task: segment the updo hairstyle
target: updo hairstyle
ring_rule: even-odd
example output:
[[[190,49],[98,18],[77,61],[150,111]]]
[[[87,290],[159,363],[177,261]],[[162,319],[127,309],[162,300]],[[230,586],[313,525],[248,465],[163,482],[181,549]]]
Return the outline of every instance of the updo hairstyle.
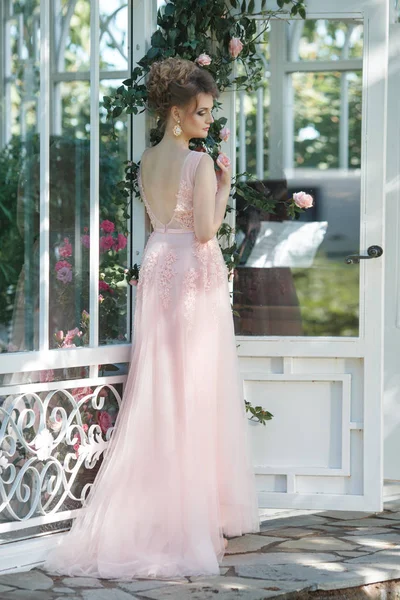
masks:
[[[149,109],[155,112],[159,120],[159,125],[163,131],[166,125],[169,111],[172,106],[185,106],[200,93],[211,94],[215,100],[219,95],[219,91],[213,77],[210,72],[198,66],[193,62],[189,60],[176,57],[171,57],[160,61],[154,62],[150,68],[147,83],[148,98],[147,103]]]

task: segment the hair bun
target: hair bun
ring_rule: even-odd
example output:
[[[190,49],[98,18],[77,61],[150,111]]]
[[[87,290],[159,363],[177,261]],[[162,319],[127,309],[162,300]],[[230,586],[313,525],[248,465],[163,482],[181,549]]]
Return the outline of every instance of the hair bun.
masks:
[[[185,105],[198,94],[202,92],[211,94],[214,98],[219,96],[218,88],[210,72],[198,66],[192,61],[178,57],[171,57],[163,60],[152,63],[149,71],[147,83],[148,98],[147,102],[148,108],[156,113],[161,120],[164,127],[168,116],[169,109],[174,105],[181,106]]]

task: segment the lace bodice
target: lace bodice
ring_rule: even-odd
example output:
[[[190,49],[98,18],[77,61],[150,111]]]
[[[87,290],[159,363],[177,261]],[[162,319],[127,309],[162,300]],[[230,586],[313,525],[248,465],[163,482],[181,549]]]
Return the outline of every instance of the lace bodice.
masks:
[[[195,175],[197,167],[203,155],[202,152],[190,150],[184,160],[182,167],[178,191],[176,195],[176,203],[172,217],[168,223],[164,224],[158,219],[152,210],[145,193],[143,186],[141,174],[141,168],[139,168],[138,177],[139,190],[151,222],[153,229],[160,229],[167,231],[170,229],[182,229],[194,231],[193,200],[193,194]],[[215,188],[217,192],[217,180],[215,177]]]

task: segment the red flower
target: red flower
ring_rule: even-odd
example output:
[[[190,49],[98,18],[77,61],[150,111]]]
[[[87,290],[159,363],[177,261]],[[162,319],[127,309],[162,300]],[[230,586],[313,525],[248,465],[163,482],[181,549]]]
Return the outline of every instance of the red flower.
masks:
[[[119,239],[115,240],[114,246],[114,250],[119,251],[119,250],[123,250],[126,247],[127,243],[127,238],[122,234],[118,234],[118,238]]]
[[[110,292],[112,293],[112,289],[111,288],[105,281],[101,280],[99,282],[99,290]]]
[[[115,241],[113,237],[110,235],[106,236],[101,236],[100,239],[100,250],[103,252],[110,250],[113,246]]]
[[[110,414],[106,411],[100,411],[97,418],[99,426],[100,426],[102,433],[106,433],[109,428],[112,427],[112,420]]]
[[[100,225],[100,227],[103,231],[107,233],[111,233],[114,231],[115,227],[114,223],[108,220],[104,220]]]

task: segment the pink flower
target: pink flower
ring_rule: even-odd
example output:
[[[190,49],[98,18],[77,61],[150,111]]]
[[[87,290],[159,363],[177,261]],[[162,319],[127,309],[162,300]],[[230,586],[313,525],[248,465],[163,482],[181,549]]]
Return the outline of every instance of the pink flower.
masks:
[[[91,247],[90,246],[90,236],[86,234],[81,236],[81,244],[87,248]]]
[[[104,298],[100,293],[99,295],[99,301],[101,304],[104,300]]]
[[[88,231],[88,227],[84,227],[84,232],[87,233]]]
[[[110,414],[106,411],[101,411],[99,412],[97,420],[102,432],[106,433],[109,428],[112,427],[112,420]]]
[[[112,289],[111,288],[105,281],[101,280],[99,282],[99,290],[110,292],[112,293]]]
[[[61,269],[65,268],[70,269],[72,268],[70,263],[66,261],[58,261],[55,265],[55,270],[58,271]]]
[[[88,426],[87,424],[83,424],[82,427],[83,431],[86,432],[88,431]]]
[[[58,270],[56,278],[61,281],[65,284],[70,283],[72,280],[72,273],[71,269],[66,267],[62,267],[62,268]]]
[[[54,335],[56,342],[62,342],[64,338],[64,334],[62,330],[58,330]]]
[[[71,394],[74,398],[76,402],[78,402],[84,397],[89,395],[93,393],[93,389],[89,387],[85,387],[81,388],[75,388],[71,390]],[[86,402],[88,401],[87,399]]]
[[[229,128],[225,127],[221,129],[219,136],[222,141],[227,142],[231,133]]]
[[[296,205],[300,208],[307,209],[313,206],[313,197],[309,194],[307,194],[303,191],[301,191],[294,194],[293,195],[293,199]]]
[[[64,243],[63,245],[59,247],[59,253],[62,258],[67,258],[72,256],[72,246],[69,241],[69,238],[65,237],[67,238],[64,238]]]
[[[63,342],[62,347],[66,347],[70,348],[71,347],[75,347],[75,344],[72,343],[75,337],[81,337],[82,333],[77,327],[72,330],[68,331]]]
[[[40,371],[40,382],[50,382],[54,381],[54,371],[51,369],[47,369],[49,370]]]
[[[89,320],[90,317],[88,312],[85,310],[83,310],[82,313],[82,320],[87,321],[85,320]]]
[[[211,57],[207,54],[205,53],[201,53],[195,60],[195,62],[200,66],[208,66],[212,61]]]
[[[237,57],[243,49],[243,45],[240,39],[236,37],[232,37],[229,43],[229,51],[232,58],[237,58]]]
[[[230,159],[223,153],[219,153],[217,160],[219,162],[226,167],[229,167],[231,163],[230,164]]]
[[[114,231],[115,227],[114,223],[108,220],[105,220],[100,223],[100,229],[107,233],[111,233]]]
[[[114,250],[119,251],[119,250],[123,250],[126,247],[127,243],[127,238],[122,234],[118,234],[118,237],[116,241],[115,239],[114,246]]]
[[[113,246],[115,241],[113,237],[110,235],[106,236],[101,236],[100,239],[100,250],[103,252],[110,250]]]
[[[133,278],[129,281],[129,283],[130,285],[135,286],[138,284],[138,280]]]

